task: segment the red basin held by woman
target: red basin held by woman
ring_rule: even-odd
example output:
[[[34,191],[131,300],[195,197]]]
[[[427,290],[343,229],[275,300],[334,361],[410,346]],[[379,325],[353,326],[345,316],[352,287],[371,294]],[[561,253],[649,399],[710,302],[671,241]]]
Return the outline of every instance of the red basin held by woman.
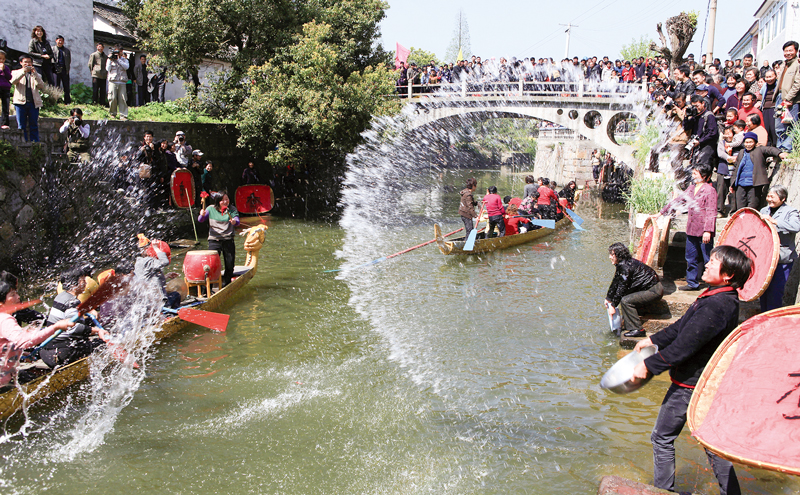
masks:
[[[213,281],[219,280],[221,273],[221,260],[218,252],[214,250],[198,250],[187,252],[184,260],[183,269],[184,274],[188,282],[193,283],[204,283],[207,278]]]

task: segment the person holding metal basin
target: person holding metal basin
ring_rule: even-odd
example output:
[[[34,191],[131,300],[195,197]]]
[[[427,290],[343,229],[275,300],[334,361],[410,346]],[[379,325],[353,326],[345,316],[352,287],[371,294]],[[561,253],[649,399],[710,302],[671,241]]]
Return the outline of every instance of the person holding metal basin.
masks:
[[[800,229],[800,215],[797,209],[785,203],[789,192],[784,185],[775,185],[770,188],[766,197],[767,205],[760,212],[766,221],[774,225],[778,232],[780,240],[780,257],[769,286],[761,297],[760,302],[762,312],[778,308],[782,306],[783,293],[794,262],[798,256],[795,247],[795,237]]]
[[[640,309],[661,299],[663,295],[663,287],[656,272],[649,266],[633,258],[629,250],[622,243],[618,242],[609,246],[609,258],[616,268],[615,274],[607,293],[605,302],[609,315],[613,316],[617,311],[621,313],[626,331],[623,336],[630,337],[645,337],[647,333],[643,330],[639,313]]]
[[[633,380],[644,380],[668,370],[672,383],[665,396],[651,435],[654,456],[654,485],[659,488],[674,491],[675,479],[675,440],[680,434],[686,422],[688,406],[694,389],[706,365],[720,344],[738,326],[739,304],[737,289],[745,284],[752,272],[752,262],[742,251],[732,246],[722,245],[713,249],[702,278],[711,287],[702,293],[680,319],[663,330],[637,343],[633,352],[641,352],[644,348],[655,345],[659,350],[633,368]],[[735,471],[731,462],[707,451],[707,456],[720,486],[720,493],[724,495],[735,495],[741,493]]]

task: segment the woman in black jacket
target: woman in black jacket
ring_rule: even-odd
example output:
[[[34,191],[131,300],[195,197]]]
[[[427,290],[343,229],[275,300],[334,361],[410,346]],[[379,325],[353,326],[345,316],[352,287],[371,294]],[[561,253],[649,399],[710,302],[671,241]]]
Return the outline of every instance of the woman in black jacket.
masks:
[[[51,46],[46,37],[46,33],[43,27],[36,25],[31,34],[31,39],[29,43],[28,51],[32,57],[33,66],[47,84],[54,85],[54,80],[52,68],[53,66],[53,51]]]
[[[609,257],[616,268],[615,274],[607,293],[605,304],[610,315],[614,315],[616,311],[620,311],[625,327],[628,331],[623,335],[627,337],[644,337],[647,333],[642,329],[642,325],[637,309],[653,303],[661,299],[663,295],[663,287],[656,272],[649,266],[633,258],[627,248],[622,243],[616,242],[609,247]]]

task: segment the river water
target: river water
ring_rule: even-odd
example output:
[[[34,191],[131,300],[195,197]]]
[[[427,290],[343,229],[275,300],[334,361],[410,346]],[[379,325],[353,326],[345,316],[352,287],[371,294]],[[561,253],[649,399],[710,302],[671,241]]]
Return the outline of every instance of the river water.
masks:
[[[442,256],[434,244],[362,269],[356,266],[431,239],[435,220],[448,232],[459,227],[457,192],[467,173],[436,173],[430,177],[430,187],[403,194],[406,202],[422,205],[415,214],[385,225],[346,220],[344,226],[271,218],[258,274],[227,308],[232,317],[226,334],[195,327],[154,346],[145,377],[129,404],[117,414],[113,428],[94,446],[64,453],[72,425],[86,411],[79,387],[31,409],[32,434],[1,444],[0,490],[4,493],[165,493],[410,494],[414,493],[549,494],[595,493],[600,477],[611,473],[650,483],[652,466],[649,434],[668,382],[657,379],[636,393],[619,397],[599,388],[599,379],[621,354],[610,333],[601,303],[614,270],[605,251],[610,243],[628,238],[626,216],[607,204],[603,212],[583,207],[585,233],[568,228],[538,242],[487,255],[462,258]],[[678,441],[678,486],[683,490],[716,493],[703,450],[685,431]],[[799,486],[788,477],[754,469],[738,468],[745,493],[795,493]],[[501,194],[522,192],[520,178],[480,171],[479,188],[497,183]],[[241,265],[244,256],[240,239],[237,254]]]

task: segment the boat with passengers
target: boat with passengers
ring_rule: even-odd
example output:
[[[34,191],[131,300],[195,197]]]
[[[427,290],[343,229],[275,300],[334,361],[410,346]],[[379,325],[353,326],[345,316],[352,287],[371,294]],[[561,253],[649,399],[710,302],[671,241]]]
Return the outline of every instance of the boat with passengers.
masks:
[[[40,361],[32,365],[42,370],[42,374],[33,380],[19,386],[23,393],[14,385],[0,394],[0,420],[6,420],[25,407],[89,377],[89,360],[92,356],[87,356],[70,364],[50,370]],[[241,233],[246,236],[244,248],[247,253],[245,264],[234,268],[234,277],[231,283],[194,305],[193,309],[212,311],[220,308],[227,302],[255,276],[258,266],[258,254],[265,240],[266,225],[257,225]],[[163,321],[155,336],[156,340],[164,339],[187,327],[191,324],[177,316],[170,316]]]
[[[555,222],[554,229],[544,227],[522,233],[500,237],[493,237],[480,239],[476,239],[472,250],[464,250],[464,246],[466,242],[466,237],[463,237],[451,240],[445,240],[438,224],[434,224],[434,236],[441,252],[445,255],[463,255],[483,253],[504,249],[530,242],[548,236],[557,230],[565,228],[571,225],[572,221],[566,216]]]

